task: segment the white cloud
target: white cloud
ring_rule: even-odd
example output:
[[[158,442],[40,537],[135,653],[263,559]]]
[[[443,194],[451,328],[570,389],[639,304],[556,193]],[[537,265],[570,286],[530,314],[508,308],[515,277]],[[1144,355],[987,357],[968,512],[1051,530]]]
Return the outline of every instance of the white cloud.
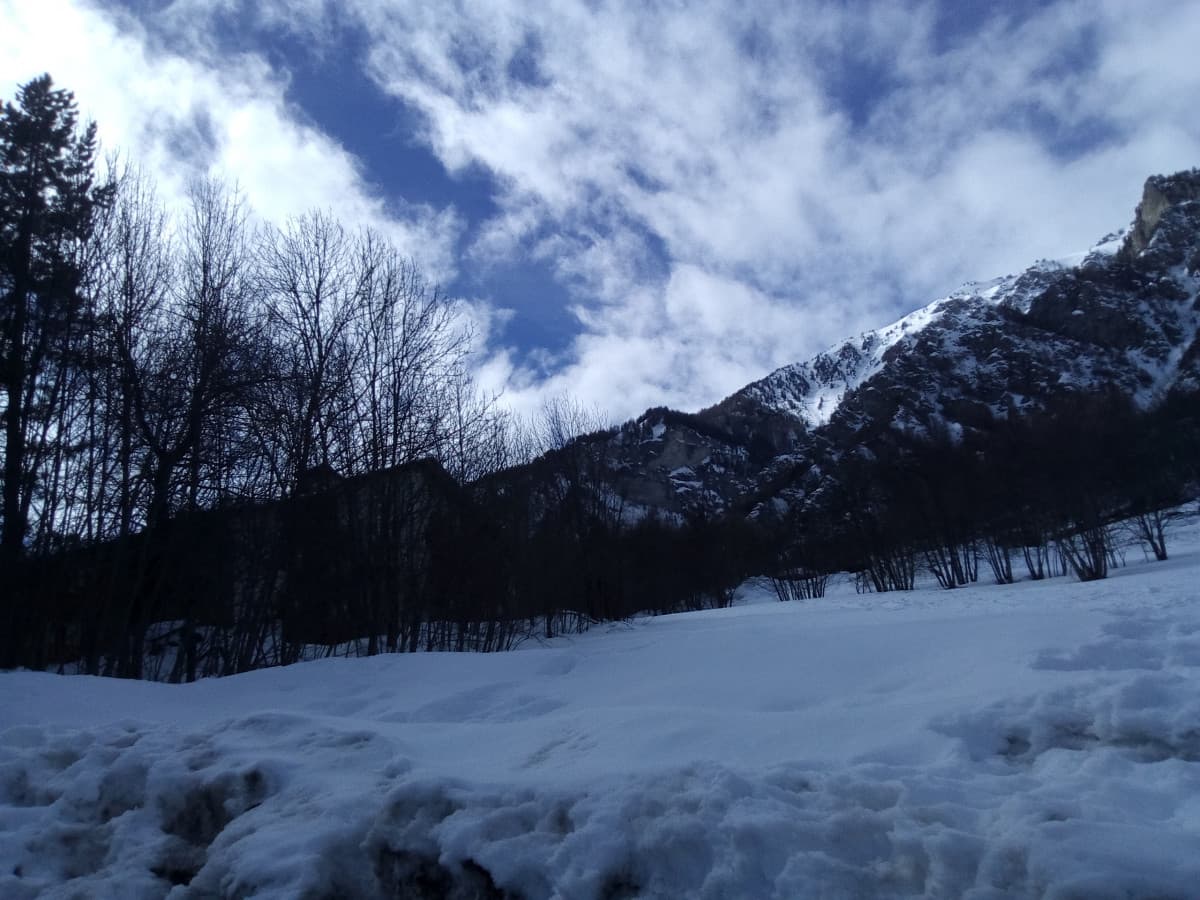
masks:
[[[452,277],[456,262],[453,248],[462,227],[453,211],[411,206],[402,208],[399,216],[364,180],[357,161],[334,141],[293,114],[285,98],[286,82],[258,56],[248,54],[216,59],[200,52],[187,58],[155,44],[132,17],[99,10],[79,0],[0,0],[0,88],[8,98],[17,84],[45,71],[76,94],[82,114],[97,121],[103,143],[133,156],[155,179],[168,202],[182,197],[189,179],[209,174],[237,184],[257,215],[276,221],[314,209],[330,210],[343,221],[376,227],[438,279]]]
[[[968,280],[1013,271],[1037,258],[1077,250],[1127,220],[1145,175],[1194,164],[1200,150],[1200,128],[1181,108],[1197,86],[1187,50],[1200,17],[1168,3],[1153,11],[1067,2],[1049,6],[1025,21],[999,20],[944,41],[930,5],[877,4],[851,12],[835,3],[780,7],[758,17],[718,3],[679,9],[655,6],[499,3],[431,14],[361,2],[357,12],[375,37],[372,68],[380,84],[426,112],[431,146],[449,166],[482,163],[506,185],[502,217],[487,229],[482,245],[498,253],[547,228],[556,238],[542,243],[577,289],[583,327],[569,365],[546,384],[514,380],[520,391],[570,390],[625,413],[657,401],[702,406],[775,366],[814,352],[840,335],[879,324]],[[852,56],[886,79],[878,86],[850,81],[850,90],[868,94],[869,118],[859,126],[831,93],[829,66],[843,64]],[[647,231],[663,242],[671,268],[662,282],[638,285],[637,239]],[[531,31],[537,35],[539,81],[533,85],[506,77],[506,68]],[[756,36],[761,46],[748,57],[745,43]]]
[[[507,353],[493,358],[485,371],[489,385],[506,384],[508,403],[525,412],[536,410],[544,398],[568,393],[621,419],[652,406],[694,407],[697,395],[719,399],[733,386],[743,385],[764,375],[760,359],[789,358],[793,347],[813,340],[820,347],[854,326],[845,308],[828,301],[820,313],[782,303],[738,281],[690,264],[675,265],[665,284],[635,289],[621,302],[576,310],[584,328],[573,346],[573,363],[547,379],[519,369]]]

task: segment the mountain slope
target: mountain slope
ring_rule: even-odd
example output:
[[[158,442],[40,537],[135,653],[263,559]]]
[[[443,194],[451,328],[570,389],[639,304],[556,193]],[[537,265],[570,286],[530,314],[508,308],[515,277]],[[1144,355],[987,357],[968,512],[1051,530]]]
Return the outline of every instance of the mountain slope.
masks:
[[[1066,396],[1116,391],[1146,410],[1172,392],[1200,390],[1200,169],[1148,179],[1131,227],[1106,237],[1092,250],[1074,259],[1038,262],[1020,274],[966,287],[883,328],[862,334],[807,361],[783,367],[693,417],[653,410],[625,426],[608,447],[609,462],[620,474],[620,491],[633,502],[679,513],[698,507],[725,508],[750,495],[762,496],[783,471],[813,463],[813,442],[842,451],[853,449],[867,435],[892,429],[912,434],[982,428],[1012,412],[1030,412]]]
[[[1195,373],[1195,342],[1199,318],[1195,304],[1200,246],[1200,172],[1150,179],[1133,225],[1126,233],[1109,236],[1077,262],[1039,262],[1020,275],[971,286],[914,312],[885,328],[864,334],[803,363],[788,366],[745,388],[715,408],[750,403],[796,417],[811,430],[829,424],[846,402],[867,387],[917,390],[916,379],[924,380],[916,400],[926,414],[937,412],[956,422],[955,400],[988,402],[996,415],[1011,401],[1020,406],[1057,392],[1116,386],[1146,406]],[[921,409],[904,410],[919,420]],[[1177,201],[1164,208],[1165,196]]]

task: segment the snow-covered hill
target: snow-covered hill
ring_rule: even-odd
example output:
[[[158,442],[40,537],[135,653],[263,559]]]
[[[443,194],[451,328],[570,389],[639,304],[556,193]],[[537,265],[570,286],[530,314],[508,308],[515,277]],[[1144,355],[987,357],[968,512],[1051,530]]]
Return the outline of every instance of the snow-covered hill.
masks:
[[[108,897],[700,897],[1190,897],[1200,880],[1200,535],[1192,523],[1174,541],[1171,562],[1132,562],[1107,581],[1084,584],[1061,580],[860,597],[844,582],[827,599],[803,605],[774,603],[762,588],[746,585],[733,609],[641,620],[499,655],[416,654],[309,663],[183,686],[30,673],[0,673],[0,897]]]

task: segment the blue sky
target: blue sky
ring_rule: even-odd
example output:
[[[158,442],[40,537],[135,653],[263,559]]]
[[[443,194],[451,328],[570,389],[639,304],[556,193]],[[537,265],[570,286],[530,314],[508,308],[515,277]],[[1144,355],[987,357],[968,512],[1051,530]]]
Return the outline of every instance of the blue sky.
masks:
[[[278,220],[316,206],[384,231],[455,298],[477,328],[479,381],[520,409],[565,391],[620,418],[661,403],[692,409],[717,401],[746,382],[866,328],[878,327],[972,279],[1007,274],[1037,258],[1077,252],[1128,221],[1146,175],[1200,164],[1200,126],[1191,107],[1200,85],[1191,57],[1200,40],[1200,10],[1185,2],[953,2],[644,3],[496,0],[478,3],[299,0],[0,0],[0,94],[43,69],[74,90],[107,141],[147,165],[168,198],[199,173],[235,179],[261,217]]]

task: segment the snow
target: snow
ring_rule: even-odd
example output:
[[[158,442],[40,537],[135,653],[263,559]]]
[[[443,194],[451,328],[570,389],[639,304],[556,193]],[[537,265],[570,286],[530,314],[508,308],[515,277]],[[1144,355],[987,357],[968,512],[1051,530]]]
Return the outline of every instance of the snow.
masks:
[[[1189,274],[1182,265],[1171,270],[1171,278],[1187,293],[1189,301],[1181,303],[1177,323],[1182,332],[1182,339],[1173,343],[1164,357],[1158,360],[1143,351],[1133,350],[1129,354],[1147,376],[1146,382],[1134,395],[1134,399],[1142,409],[1147,409],[1164,398],[1179,376],[1181,366],[1188,351],[1200,336],[1200,311],[1197,307],[1200,300],[1200,278]],[[1143,300],[1143,316],[1149,315]]]
[[[796,416],[811,429],[828,424],[845,396],[882,370],[884,354],[898,343],[919,333],[938,316],[942,309],[953,297],[946,297],[912,312],[884,328],[861,333],[857,339],[834,345],[808,362],[787,365],[746,389],[770,407]]]
[[[491,885],[523,897],[1186,897],[1200,884],[1200,564],[1200,529],[1193,523],[1174,539],[1168,563],[1134,562],[1107,580],[1086,585],[1065,580],[861,596],[843,579],[821,602],[778,604],[764,585],[746,584],[732,609],[642,619],[497,655],[426,654],[326,660],[183,686],[21,672],[0,674],[0,897],[407,896],[455,883],[463,896],[487,896]]]
[[[676,493],[685,493],[702,490],[704,486],[704,482],[696,477],[695,471],[690,466],[682,466],[671,471],[668,476],[675,488]]]
[[[1122,229],[1105,236],[1087,251],[1068,254],[1050,261],[1042,261],[1046,264],[1063,269],[1070,269],[1078,267],[1091,260],[1100,261],[1107,257],[1115,256],[1120,250],[1124,243],[1129,229]]]
[[[922,332],[936,335],[959,378],[969,383],[977,362],[970,351],[954,345],[954,340],[981,324],[987,326],[995,306],[1028,316],[1034,302],[1060,275],[1073,269],[1109,265],[1124,243],[1125,230],[1108,235],[1086,252],[1039,261],[1019,275],[1008,275],[985,282],[969,282],[953,293],[911,313],[883,328],[862,333],[856,338],[834,346],[806,362],[785,366],[743,390],[767,407],[799,418],[810,430],[829,424],[847,395],[878,375],[886,367],[885,358],[893,348],[915,340]],[[1192,299],[1172,304],[1168,310],[1154,310],[1143,300],[1137,313],[1150,332],[1169,337],[1170,349],[1156,353],[1157,347],[1133,347],[1105,361],[1107,366],[1117,365],[1132,376],[1129,389],[1143,408],[1162,397],[1178,376],[1181,362],[1200,330],[1200,315],[1194,307],[1200,280],[1179,265],[1167,275]],[[1112,374],[1093,372],[1099,356],[1086,354],[1072,361],[1079,371],[1063,374],[1059,383],[1086,386],[1112,378]],[[1069,315],[1083,318],[1088,311],[1077,307]],[[940,398],[930,393],[928,405],[935,405]],[[911,429],[903,415],[896,425]],[[1001,413],[1007,404],[998,401],[994,408]],[[942,326],[931,332],[929,326]]]
[[[887,352],[904,341],[912,339],[944,315],[955,300],[979,299],[991,307],[1006,303],[1027,313],[1039,276],[1064,270],[1072,259],[1081,260],[1093,253],[1107,253],[1108,243],[1101,243],[1091,251],[1061,260],[1041,260],[1020,276],[1004,276],[984,282],[969,282],[957,291],[911,312],[885,327],[860,334],[857,338],[831,347],[808,362],[785,366],[746,389],[768,407],[796,416],[812,429],[828,424],[846,396],[883,370]]]
[[[1129,228],[1123,228],[1104,237],[1084,255],[1085,258],[1094,254],[1099,257],[1114,256],[1119,252],[1129,233]],[[1065,259],[1064,264],[1069,263]]]

